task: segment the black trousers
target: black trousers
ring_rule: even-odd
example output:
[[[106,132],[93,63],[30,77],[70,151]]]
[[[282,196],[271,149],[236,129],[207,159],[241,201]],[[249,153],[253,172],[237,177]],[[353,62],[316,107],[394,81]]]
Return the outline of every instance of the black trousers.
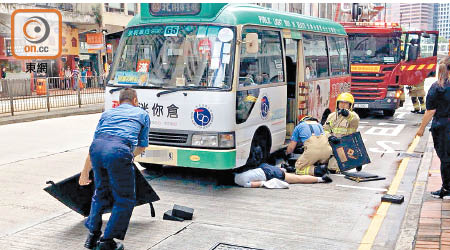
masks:
[[[442,187],[450,191],[450,136],[449,132],[450,128],[450,125],[447,125],[440,128],[435,128],[431,129],[431,131],[434,143],[434,147],[439,158],[440,158],[441,164],[440,168],[442,181]]]

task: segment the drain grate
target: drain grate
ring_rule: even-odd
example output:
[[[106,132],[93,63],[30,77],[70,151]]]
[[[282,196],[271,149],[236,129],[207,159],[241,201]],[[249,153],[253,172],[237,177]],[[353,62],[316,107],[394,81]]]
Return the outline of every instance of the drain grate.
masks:
[[[402,153],[398,153],[397,156],[399,158],[404,158],[408,157],[413,158],[422,158],[423,155],[420,153],[414,153],[400,152]]]
[[[263,250],[263,249],[248,247],[244,246],[240,246],[226,243],[219,243],[215,245],[211,250]]]

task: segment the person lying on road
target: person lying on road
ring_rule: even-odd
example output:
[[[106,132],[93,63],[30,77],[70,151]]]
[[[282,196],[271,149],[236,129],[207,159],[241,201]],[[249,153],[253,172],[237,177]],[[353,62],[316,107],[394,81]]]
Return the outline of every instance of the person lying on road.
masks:
[[[235,183],[240,186],[245,187],[250,187],[255,188],[255,187],[278,188],[287,188],[289,184],[297,184],[328,183],[332,182],[332,179],[326,175],[320,177],[316,177],[309,175],[299,175],[288,173],[286,173],[284,169],[266,163],[262,163],[261,165],[254,169],[249,170],[244,172],[235,174]]]

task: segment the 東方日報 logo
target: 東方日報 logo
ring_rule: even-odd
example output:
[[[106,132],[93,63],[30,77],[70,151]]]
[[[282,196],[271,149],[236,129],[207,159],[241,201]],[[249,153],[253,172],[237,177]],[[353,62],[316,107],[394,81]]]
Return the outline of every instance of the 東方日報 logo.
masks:
[[[195,125],[201,128],[207,128],[211,123],[213,119],[213,115],[211,111],[205,106],[200,106],[193,110],[195,111],[191,113],[191,118],[194,124]]]
[[[269,113],[270,107],[269,101],[267,96],[263,96],[261,100],[261,116],[264,120],[265,119],[267,118]]]

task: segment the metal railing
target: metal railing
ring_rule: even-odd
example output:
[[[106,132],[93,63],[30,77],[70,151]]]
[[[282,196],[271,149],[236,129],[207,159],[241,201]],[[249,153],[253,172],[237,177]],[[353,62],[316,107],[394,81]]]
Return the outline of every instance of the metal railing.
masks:
[[[13,115],[17,112],[45,109],[49,111],[53,108],[76,106],[80,106],[88,104],[104,103],[104,80],[98,76],[90,76],[88,77],[80,77],[76,78],[70,77],[40,77],[28,79],[0,79],[0,115],[5,114],[9,114]]]

